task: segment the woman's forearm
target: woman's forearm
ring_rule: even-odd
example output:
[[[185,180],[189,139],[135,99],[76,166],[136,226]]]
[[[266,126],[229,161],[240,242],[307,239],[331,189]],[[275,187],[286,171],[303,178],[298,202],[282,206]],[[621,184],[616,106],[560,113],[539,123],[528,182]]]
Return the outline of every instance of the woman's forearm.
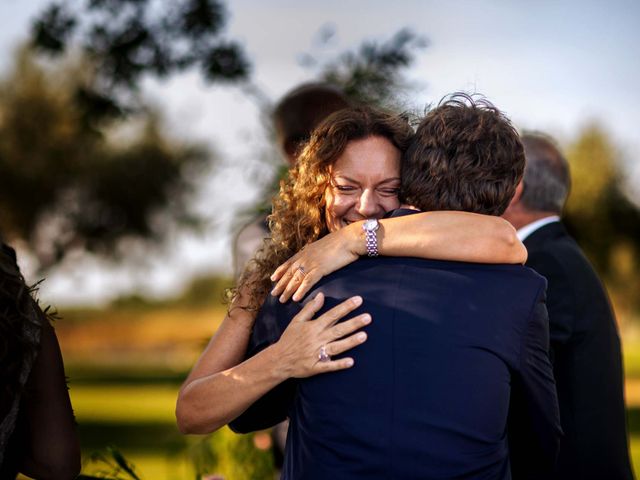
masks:
[[[228,393],[233,391],[233,380],[238,386],[238,380],[247,376],[242,371],[234,376],[229,374],[244,360],[256,313],[240,307],[246,299],[240,298],[232,304],[229,312],[212,338],[182,386],[176,404],[176,418],[179,429],[184,433],[204,433],[215,430],[227,422],[217,425],[218,418],[227,418],[229,413],[236,410],[233,403],[235,398]]]
[[[225,370],[199,378],[194,379],[185,385],[180,392],[176,412],[179,430],[183,433],[198,434],[210,433],[225,425],[238,416],[263,395],[289,377],[289,373],[279,361],[275,346],[271,346],[240,364]]]
[[[380,220],[380,228],[378,232],[378,250],[381,255],[392,256],[404,256],[435,259],[484,263],[524,263],[527,257],[526,249],[517,237],[515,230],[507,221],[499,217],[454,211],[427,212]],[[349,226],[351,233],[348,238],[354,253],[361,255],[366,254],[364,234],[361,230],[361,221]]]

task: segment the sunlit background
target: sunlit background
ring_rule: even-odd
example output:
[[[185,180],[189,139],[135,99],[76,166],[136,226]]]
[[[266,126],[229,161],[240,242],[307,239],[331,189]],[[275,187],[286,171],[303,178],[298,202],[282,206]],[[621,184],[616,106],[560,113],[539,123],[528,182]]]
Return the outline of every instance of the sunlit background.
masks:
[[[136,82],[136,88],[116,93],[145,112],[91,125],[114,145],[130,145],[140,140],[140,152],[158,152],[149,145],[165,144],[169,159],[196,159],[181,173],[193,191],[162,205],[163,212],[150,214],[152,230],[136,237],[129,232],[110,244],[84,242],[70,237],[64,214],[45,207],[33,222],[48,219],[30,230],[19,213],[0,211],[0,232],[18,248],[21,266],[30,282],[46,277],[39,293],[44,302],[57,306],[62,316],[56,327],[63,349],[85,453],[85,471],[96,471],[103,463],[89,458],[92,451],[114,459],[105,448],[112,444],[131,461],[142,478],[193,478],[195,471],[225,474],[227,478],[267,478],[271,467],[265,437],[237,437],[226,431],[212,439],[184,441],[174,428],[173,405],[180,382],[225,313],[220,298],[231,274],[230,246],[233,232],[262,200],[276,173],[279,158],[266,115],[278,98],[301,82],[321,79],[349,54],[360,56],[363,45],[390,46],[404,31],[409,33],[407,66],[399,67],[393,107],[418,112],[448,93],[460,90],[485,94],[522,129],[545,131],[558,139],[572,163],[575,191],[568,208],[572,227],[609,287],[624,341],[631,442],[634,464],[640,465],[640,299],[640,224],[640,131],[637,126],[640,103],[635,90],[640,83],[640,3],[632,0],[601,1],[404,1],[400,2],[364,1],[227,0],[221,38],[237,43],[249,65],[246,78],[212,82],[195,66],[160,77],[146,71]],[[90,83],[91,73],[73,36],[65,56],[36,56],[25,49],[33,34],[32,24],[51,4],[50,0],[0,1],[0,135],[7,139],[13,119],[25,118],[41,104],[13,104],[17,92],[40,92],[47,88],[61,109],[47,118],[61,122],[58,131],[41,124],[33,133],[72,139],[74,117],[64,114],[68,79],[81,78]],[[42,189],[24,192],[25,198],[43,195],[82,159],[82,151],[72,155],[51,153],[49,167],[40,167]],[[8,165],[27,169],[16,143]],[[77,208],[84,196],[63,198],[57,208]],[[151,12],[163,12],[163,1],[147,1]],[[68,1],[72,9],[83,10],[90,1]],[[115,146],[105,157],[121,160]],[[141,186],[149,177],[139,171]],[[237,470],[242,463],[255,470]],[[111,192],[120,188],[117,176]],[[133,172],[123,166],[123,176]]]

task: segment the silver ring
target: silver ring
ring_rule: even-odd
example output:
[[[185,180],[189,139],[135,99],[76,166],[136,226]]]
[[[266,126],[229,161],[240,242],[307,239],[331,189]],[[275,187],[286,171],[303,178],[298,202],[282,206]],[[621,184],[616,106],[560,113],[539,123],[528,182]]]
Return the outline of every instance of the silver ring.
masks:
[[[302,273],[303,277],[307,275],[306,274],[305,270],[303,266],[299,266],[298,265],[297,270]]]
[[[318,358],[320,362],[327,362],[331,361],[331,356],[327,353],[326,348],[326,346],[322,346],[319,353]]]

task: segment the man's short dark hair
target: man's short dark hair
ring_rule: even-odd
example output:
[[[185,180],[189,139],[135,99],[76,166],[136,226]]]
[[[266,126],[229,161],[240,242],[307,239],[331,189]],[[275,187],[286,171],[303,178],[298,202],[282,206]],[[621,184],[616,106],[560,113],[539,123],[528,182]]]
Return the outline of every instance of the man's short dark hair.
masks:
[[[329,115],[350,105],[348,98],[338,87],[325,83],[305,83],[288,92],[279,102],[276,106],[273,113],[273,120],[281,148],[289,155],[295,155],[299,147],[308,140],[313,130]]]
[[[418,127],[414,139],[406,152],[402,167],[402,191],[403,201],[424,211],[433,210],[456,210],[495,215],[501,215],[509,204],[522,177],[525,163],[524,151],[518,134],[508,119],[487,100],[461,93],[457,93],[443,99],[436,108],[428,112]]]
[[[532,211],[561,213],[570,190],[570,173],[568,163],[553,140],[542,133],[524,133],[521,138],[524,148],[526,160],[521,201],[524,207]]]

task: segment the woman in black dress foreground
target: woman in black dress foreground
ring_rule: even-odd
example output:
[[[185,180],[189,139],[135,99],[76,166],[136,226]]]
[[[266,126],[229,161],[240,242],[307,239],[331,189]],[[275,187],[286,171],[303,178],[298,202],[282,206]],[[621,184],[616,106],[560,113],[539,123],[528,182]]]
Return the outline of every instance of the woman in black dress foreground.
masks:
[[[33,289],[26,285],[18,267],[14,250],[2,242],[0,252],[0,479],[15,478],[19,472],[37,479],[71,479],[76,477],[80,470],[80,450],[73,413],[67,389],[61,353],[55,333],[49,322],[49,315],[40,308],[32,296]]]

